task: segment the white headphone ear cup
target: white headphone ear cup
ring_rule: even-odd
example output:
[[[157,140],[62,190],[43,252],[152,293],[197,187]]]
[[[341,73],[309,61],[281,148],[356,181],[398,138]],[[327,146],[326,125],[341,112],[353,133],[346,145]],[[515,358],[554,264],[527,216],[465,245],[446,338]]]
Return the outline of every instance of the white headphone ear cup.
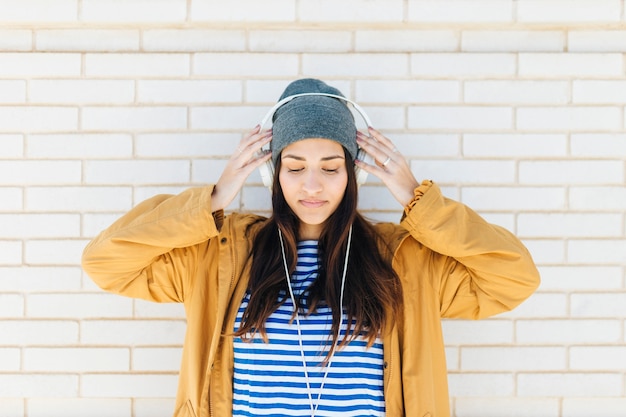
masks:
[[[364,170],[355,165],[355,174],[356,178],[357,186],[361,186],[367,181],[368,173]],[[373,162],[372,157],[368,154],[362,149],[359,149],[356,158],[357,159],[366,163],[370,164]]]
[[[271,159],[260,166],[259,169],[262,181],[264,185],[271,190],[272,189],[274,172],[274,167]]]

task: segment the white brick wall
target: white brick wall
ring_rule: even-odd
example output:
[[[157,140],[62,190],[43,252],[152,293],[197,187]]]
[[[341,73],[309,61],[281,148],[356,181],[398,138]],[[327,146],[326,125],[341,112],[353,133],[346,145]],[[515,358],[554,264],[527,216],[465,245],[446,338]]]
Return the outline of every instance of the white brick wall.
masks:
[[[158,417],[171,415],[185,326],[181,305],[160,305],[103,294],[82,272],[79,265],[82,248],[98,231],[145,198],[215,181],[242,134],[257,124],[291,79],[308,76],[323,78],[363,105],[376,126],[384,130],[409,160],[416,177],[437,180],[446,195],[464,201],[489,219],[518,233],[533,254],[543,277],[540,290],[517,310],[483,322],[445,321],[444,327],[454,417],[623,417],[626,413],[626,121],[626,6],[624,0],[356,0],[345,1],[233,0],[0,0],[0,297],[0,417]],[[402,211],[377,179],[361,188],[361,208],[369,217],[395,221]],[[271,199],[255,172],[229,209],[267,213]]]

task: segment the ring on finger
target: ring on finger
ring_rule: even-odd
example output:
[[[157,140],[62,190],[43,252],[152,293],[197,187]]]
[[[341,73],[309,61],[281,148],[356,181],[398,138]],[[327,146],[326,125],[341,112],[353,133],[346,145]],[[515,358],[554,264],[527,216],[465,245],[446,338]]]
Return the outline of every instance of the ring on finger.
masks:
[[[388,156],[386,160],[384,162],[383,161],[381,165],[384,167],[386,167],[387,164],[391,161],[391,157]]]

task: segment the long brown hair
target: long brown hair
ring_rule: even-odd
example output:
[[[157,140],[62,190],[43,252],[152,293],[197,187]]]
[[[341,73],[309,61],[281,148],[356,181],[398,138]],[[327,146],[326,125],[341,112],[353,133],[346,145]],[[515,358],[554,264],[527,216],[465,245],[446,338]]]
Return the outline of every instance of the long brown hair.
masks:
[[[341,285],[350,224],[353,230],[346,279],[343,304],[348,316],[346,337],[341,341],[340,347],[362,334],[370,347],[385,329],[386,320],[396,318],[401,305],[402,292],[398,276],[391,266],[392,252],[386,249],[381,255],[380,248],[386,248],[374,228],[357,210],[358,190],[353,162],[348,152],[344,148],[348,182],[343,198],[336,210],[326,221],[318,242],[318,255],[320,262],[318,277],[309,289],[307,303],[309,313],[313,313],[321,302],[325,302],[332,310],[332,346],[336,346],[339,325],[342,312],[339,312]],[[250,299],[242,318],[241,326],[234,334],[247,340],[257,332],[267,341],[265,321],[286,300],[287,296],[280,297],[280,291],[288,292],[279,238],[278,228],[282,231],[288,268],[291,276],[296,267],[299,219],[287,204],[278,179],[282,161],[278,157],[272,189],[273,214],[260,229],[254,239],[252,254],[251,275],[248,287]]]

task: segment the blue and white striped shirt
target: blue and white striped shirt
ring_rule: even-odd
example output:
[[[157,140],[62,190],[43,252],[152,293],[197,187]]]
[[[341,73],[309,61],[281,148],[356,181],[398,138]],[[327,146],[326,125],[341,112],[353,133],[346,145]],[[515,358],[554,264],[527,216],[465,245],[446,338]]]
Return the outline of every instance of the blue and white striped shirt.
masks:
[[[245,342],[240,338],[234,338],[234,382],[233,417],[269,416],[276,417],[312,416],[295,320],[290,324],[293,311],[293,303],[287,294],[287,300],[267,319],[266,326],[269,343],[264,343],[258,334],[251,342]],[[320,397],[316,417],[334,417],[341,416],[364,417],[385,416],[385,407],[383,389],[383,345],[379,338],[368,350],[366,340],[357,338],[335,353]],[[332,339],[330,334],[332,315],[329,308],[322,304],[313,315],[299,314],[304,349],[314,405],[316,406],[320,387],[326,369],[321,364],[325,357]],[[296,269],[292,277],[292,287],[296,299],[316,279],[319,266],[316,241],[303,241],[298,244],[298,260]],[[247,293],[239,309],[234,329],[239,329],[242,315],[250,301]],[[345,313],[341,336],[345,338],[346,318]]]

